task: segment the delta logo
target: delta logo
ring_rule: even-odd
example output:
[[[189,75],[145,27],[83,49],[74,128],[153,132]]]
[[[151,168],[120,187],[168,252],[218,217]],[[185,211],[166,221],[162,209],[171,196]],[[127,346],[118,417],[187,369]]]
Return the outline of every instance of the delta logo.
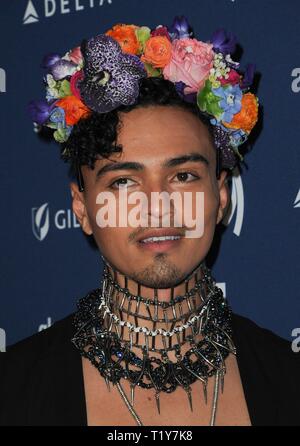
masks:
[[[27,4],[23,18],[23,24],[25,25],[39,22],[41,17],[45,18],[49,18],[59,14],[67,14],[82,11],[96,7],[101,7],[105,5],[105,4],[110,5],[112,4],[112,0],[45,0],[39,3],[39,12],[38,12],[32,0],[29,0]],[[43,4],[43,9],[41,12],[40,5]]]

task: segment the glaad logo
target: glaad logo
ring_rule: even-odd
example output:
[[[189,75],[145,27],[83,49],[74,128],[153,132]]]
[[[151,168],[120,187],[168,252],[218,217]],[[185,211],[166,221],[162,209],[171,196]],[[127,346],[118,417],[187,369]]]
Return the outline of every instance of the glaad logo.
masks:
[[[76,12],[81,11],[85,9],[85,7],[94,8],[96,3],[98,6],[102,6],[106,3],[111,6],[113,0],[44,0],[44,16],[47,18],[54,16],[57,13],[63,14],[67,14],[74,11]],[[23,19],[23,24],[27,24],[34,23],[39,21],[39,16],[32,1],[33,0],[29,0],[27,5]]]
[[[32,230],[34,235],[39,241],[43,241],[47,235],[49,231],[50,225],[50,219],[49,204],[45,203],[36,209],[36,207],[32,208]],[[75,214],[73,213],[71,209],[59,209],[54,215],[53,223],[56,229],[62,230],[65,229],[79,228],[80,224],[77,222]]]
[[[45,324],[40,324],[38,328],[38,332],[42,331],[50,327],[51,327],[52,323],[52,321],[51,317],[47,317],[47,323]]]
[[[300,188],[297,194],[296,198],[294,202],[294,208],[300,208]]]
[[[6,91],[6,73],[4,69],[2,68],[0,68],[0,93],[5,93]]]
[[[23,20],[23,24],[27,24],[34,23],[39,21],[39,18],[35,8],[31,0],[29,0],[24,14]]]
[[[244,196],[242,180],[240,175],[235,175],[236,170],[232,176],[232,179],[231,206],[228,212],[222,221],[224,225],[228,226],[233,218],[234,214],[236,214],[236,218],[234,226],[233,231],[236,236],[239,236],[241,232],[244,216]]]
[[[4,329],[0,328],[0,352],[5,352],[6,350],[6,333]]]
[[[300,68],[294,68],[291,74],[292,77],[294,78],[291,85],[291,88],[294,93],[299,93],[300,91]]]

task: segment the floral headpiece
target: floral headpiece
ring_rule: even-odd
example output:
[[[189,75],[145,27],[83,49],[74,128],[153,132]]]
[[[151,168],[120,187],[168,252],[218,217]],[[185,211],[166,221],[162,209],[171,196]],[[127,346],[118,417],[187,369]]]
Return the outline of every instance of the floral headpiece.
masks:
[[[222,167],[233,168],[236,163],[236,154],[242,159],[237,147],[246,141],[258,118],[258,98],[249,91],[254,76],[254,65],[249,63],[243,75],[239,69],[240,64],[230,59],[236,48],[236,36],[221,29],[216,31],[209,42],[203,42],[195,38],[185,17],[176,17],[170,28],[160,25],[152,30],[148,27],[123,24],[117,24],[105,33],[82,41],[81,45],[67,52],[63,57],[52,53],[45,56],[42,65],[46,70],[44,81],[46,88],[46,101],[30,101],[29,112],[38,129],[44,126],[54,129],[53,137],[60,143],[66,142],[75,124],[81,119],[87,118],[93,112],[106,113],[122,105],[131,105],[136,102],[139,92],[139,81],[146,77],[160,77],[173,82],[180,96],[189,102],[195,102],[201,111],[208,115],[214,127],[215,144],[221,151]]]

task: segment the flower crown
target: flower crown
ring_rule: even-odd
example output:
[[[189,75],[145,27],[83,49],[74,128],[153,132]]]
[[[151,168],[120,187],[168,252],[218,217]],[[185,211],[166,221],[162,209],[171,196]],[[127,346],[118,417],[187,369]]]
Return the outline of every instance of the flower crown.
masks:
[[[46,87],[46,101],[30,101],[29,112],[38,130],[45,126],[52,128],[55,140],[61,143],[66,142],[74,126],[81,119],[87,118],[92,112],[106,113],[122,105],[131,105],[136,102],[139,92],[139,81],[146,77],[160,77],[173,82],[179,95],[187,101],[197,103],[200,110],[209,116],[214,129],[215,144],[221,151],[223,167],[232,168],[236,165],[236,155],[243,159],[237,148],[245,142],[258,119],[259,98],[249,91],[254,76],[254,64],[248,64],[243,75],[239,70],[240,64],[230,59],[236,48],[236,37],[222,29],[216,31],[209,42],[203,42],[194,38],[189,24],[184,16],[176,16],[171,27],[159,25],[152,31],[149,27],[124,24],[115,25],[105,33],[82,41],[81,45],[69,51],[62,57],[58,54],[52,53],[45,56],[41,65],[47,70],[43,79]]]

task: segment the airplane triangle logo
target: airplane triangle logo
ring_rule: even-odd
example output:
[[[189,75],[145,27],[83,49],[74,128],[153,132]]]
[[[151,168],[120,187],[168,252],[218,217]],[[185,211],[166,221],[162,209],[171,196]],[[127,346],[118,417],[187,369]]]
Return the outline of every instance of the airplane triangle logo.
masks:
[[[300,208],[300,188],[299,190],[294,203],[294,208]]]
[[[29,0],[27,5],[25,13],[23,19],[23,24],[28,24],[32,23],[37,22],[39,21],[39,17],[35,8],[32,2],[32,0]]]

